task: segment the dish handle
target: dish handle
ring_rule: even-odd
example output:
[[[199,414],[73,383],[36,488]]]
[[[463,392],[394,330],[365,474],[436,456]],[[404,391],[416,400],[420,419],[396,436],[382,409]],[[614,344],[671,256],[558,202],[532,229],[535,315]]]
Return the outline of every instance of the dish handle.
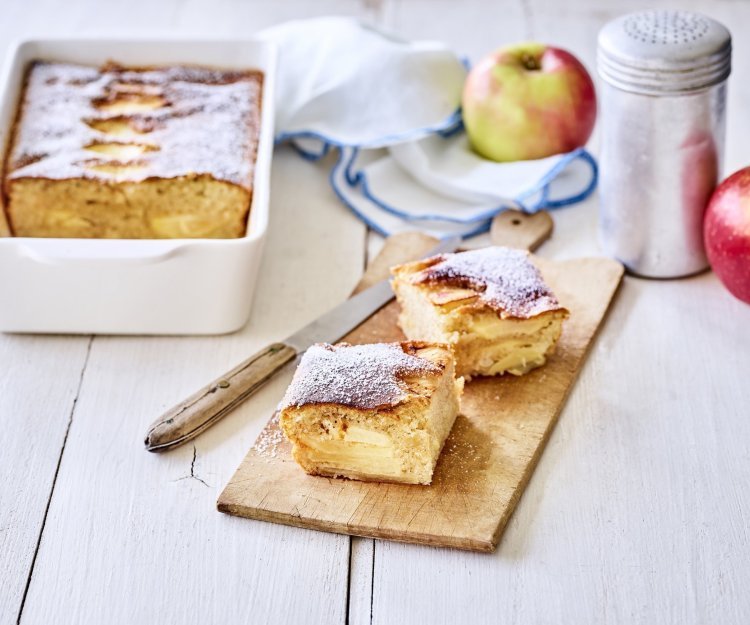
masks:
[[[184,246],[184,242],[164,240],[114,240],[92,239],[40,239],[25,238],[21,239],[4,239],[1,244],[15,246],[17,255],[45,264],[80,264],[101,263],[132,264],[143,265],[163,262],[177,255]]]

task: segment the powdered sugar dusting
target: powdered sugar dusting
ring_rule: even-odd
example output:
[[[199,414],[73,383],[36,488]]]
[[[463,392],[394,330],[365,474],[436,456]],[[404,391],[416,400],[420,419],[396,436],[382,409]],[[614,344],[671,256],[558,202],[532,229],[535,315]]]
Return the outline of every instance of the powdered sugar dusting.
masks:
[[[283,407],[317,404],[337,404],[364,409],[374,409],[379,407],[396,405],[406,398],[406,392],[401,380],[402,376],[441,373],[440,367],[425,359],[406,353],[403,348],[409,343],[381,343],[364,345],[338,345],[320,344],[310,347],[304,355],[282,402]]]
[[[254,444],[254,448],[258,454],[264,456],[272,458],[276,457],[280,446],[284,441],[284,437],[280,428],[279,419],[279,412],[276,410],[272,418],[258,437]]]
[[[138,181],[154,177],[166,178],[205,175],[251,189],[260,118],[261,72],[222,71],[195,67],[174,67],[143,69],[128,69],[111,64],[101,69],[61,63],[36,62],[29,72],[22,108],[8,165],[10,178],[108,178],[92,166],[111,163],[123,165],[85,148],[91,144],[103,141],[143,144],[157,148],[140,154],[132,167],[117,176],[117,180]],[[138,133],[126,139],[116,138],[96,129],[96,122],[110,119],[126,120]],[[161,105],[121,115],[106,107],[109,103],[135,100],[152,98]]]
[[[546,311],[560,309],[560,304],[524,251],[497,246],[453,254],[444,254],[430,259],[435,262],[415,278],[416,283],[440,283],[461,288],[468,288],[474,290],[482,301],[505,316],[523,318],[527,318]]]

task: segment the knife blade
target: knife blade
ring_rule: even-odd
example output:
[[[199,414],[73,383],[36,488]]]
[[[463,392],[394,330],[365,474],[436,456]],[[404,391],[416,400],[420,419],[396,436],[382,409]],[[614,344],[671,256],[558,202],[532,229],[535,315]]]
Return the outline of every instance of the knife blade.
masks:
[[[282,341],[269,345],[196,392],[163,414],[150,426],[144,441],[147,451],[160,452],[175,448],[191,440],[210,427],[248,398],[275,374],[303,353],[307,348],[316,343],[337,341],[390,301],[394,296],[388,278],[359,293],[316,319]],[[460,243],[460,236],[443,240],[423,257],[454,251]]]

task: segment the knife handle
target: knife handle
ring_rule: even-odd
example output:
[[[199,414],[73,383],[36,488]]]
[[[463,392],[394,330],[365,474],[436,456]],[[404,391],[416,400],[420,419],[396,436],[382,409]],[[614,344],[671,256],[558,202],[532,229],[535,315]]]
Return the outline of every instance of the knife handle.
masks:
[[[148,451],[157,452],[165,451],[181,445],[195,437],[222,418],[257,390],[285,365],[296,357],[298,351],[283,343],[274,343],[261,350],[235,367],[224,375],[196,392],[166,412],[150,426],[145,439],[145,446]]]

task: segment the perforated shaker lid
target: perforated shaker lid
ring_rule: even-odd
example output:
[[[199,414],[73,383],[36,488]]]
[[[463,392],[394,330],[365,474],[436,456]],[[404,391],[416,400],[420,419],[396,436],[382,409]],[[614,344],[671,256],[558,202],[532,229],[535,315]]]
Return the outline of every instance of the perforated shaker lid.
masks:
[[[606,24],[598,35],[598,71],[604,80],[624,90],[655,95],[688,93],[706,88],[723,81],[729,76],[731,68],[731,35],[727,28],[715,20],[698,13],[673,10],[649,10],[622,16]]]

